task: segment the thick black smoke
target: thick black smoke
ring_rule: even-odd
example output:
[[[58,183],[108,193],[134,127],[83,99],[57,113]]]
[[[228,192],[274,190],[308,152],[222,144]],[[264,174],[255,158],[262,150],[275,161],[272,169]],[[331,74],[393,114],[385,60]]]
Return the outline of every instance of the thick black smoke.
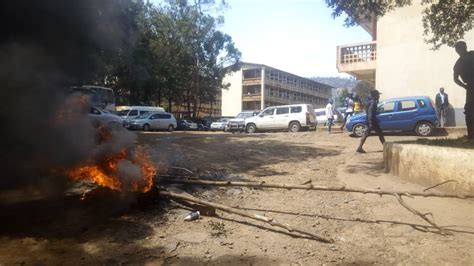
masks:
[[[94,140],[95,131],[86,115],[81,115],[69,120],[61,120],[62,112],[77,111],[77,106],[65,104],[64,88],[73,85],[87,84],[97,79],[103,59],[131,44],[129,10],[130,0],[42,0],[38,1],[24,0],[0,0],[0,126],[0,189],[6,189],[35,183],[49,177],[42,171],[56,167],[66,167],[81,162],[97,150],[97,144]],[[116,140],[121,145],[130,142],[129,135]]]

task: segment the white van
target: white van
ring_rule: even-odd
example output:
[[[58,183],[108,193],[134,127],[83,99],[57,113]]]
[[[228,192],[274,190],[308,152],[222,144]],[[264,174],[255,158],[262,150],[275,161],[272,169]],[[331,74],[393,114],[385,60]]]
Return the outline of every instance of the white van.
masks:
[[[315,128],[317,124],[316,116],[312,105],[308,104],[292,104],[294,105],[275,106],[269,107],[265,109],[256,116],[250,117],[245,119],[245,128],[248,133],[253,133],[259,130],[276,130],[287,129],[292,132],[297,132],[301,130],[301,128]]]
[[[151,112],[165,112],[164,108],[159,107],[147,106],[116,106],[117,114],[125,120],[130,120],[140,115],[142,115]]]

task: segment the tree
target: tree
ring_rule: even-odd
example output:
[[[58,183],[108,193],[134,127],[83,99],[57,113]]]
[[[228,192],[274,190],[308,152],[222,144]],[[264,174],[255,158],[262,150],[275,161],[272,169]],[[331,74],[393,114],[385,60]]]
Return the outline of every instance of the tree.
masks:
[[[350,94],[349,90],[346,88],[344,88],[338,92],[338,96],[337,99],[339,102],[340,106],[344,106],[345,104],[345,100]]]
[[[474,14],[474,2],[471,0],[422,0],[422,3],[425,7],[422,18],[425,38],[425,42],[432,45],[432,49],[436,50],[443,45],[453,46],[456,41],[463,38],[465,33],[473,28]],[[388,12],[396,8],[412,5],[412,0],[400,0],[386,1],[382,0],[364,1],[326,0],[327,6],[333,9],[332,18],[339,17],[344,12],[348,15],[343,24],[348,27],[356,25],[360,19],[365,18],[382,17]]]
[[[171,55],[165,63],[169,63],[166,69],[174,69],[178,72],[172,73],[173,81],[180,81],[174,84],[173,92],[167,91],[173,94],[175,103],[186,103],[186,107],[189,116],[195,117],[198,111],[198,107],[203,103],[212,103],[222,88],[222,80],[227,73],[234,69],[228,66],[234,66],[238,64],[241,54],[234,44],[230,36],[217,30],[217,27],[221,21],[203,12],[202,5],[211,5],[210,0],[204,4],[197,3],[191,6],[186,0],[168,0],[168,6],[163,8],[164,17],[160,18],[156,27],[161,37],[155,43],[155,51],[164,57]]]
[[[187,0],[168,0],[165,5],[157,6],[141,0],[129,2],[129,7],[126,14],[131,28],[130,45],[114,54],[108,54],[104,56],[107,61],[105,78],[110,86],[114,87],[121,102],[125,104],[161,104],[166,98],[168,111],[172,111],[172,104],[180,106],[185,102],[189,116],[195,116],[201,104],[213,102],[222,87],[222,79],[229,70],[228,66],[237,64],[240,59],[240,52],[236,49],[231,37],[217,30],[217,26],[223,21],[204,13],[209,10],[214,11],[210,6],[219,6],[210,1],[199,1],[191,5]]]
[[[375,89],[373,85],[370,83],[366,81],[361,81],[354,87],[353,91],[359,99],[365,102],[365,101],[369,96],[370,91],[374,90]]]

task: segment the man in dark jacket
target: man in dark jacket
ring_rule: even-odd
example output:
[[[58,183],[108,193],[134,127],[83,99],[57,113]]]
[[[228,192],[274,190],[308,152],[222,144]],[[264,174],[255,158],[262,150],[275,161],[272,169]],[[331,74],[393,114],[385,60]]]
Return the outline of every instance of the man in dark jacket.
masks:
[[[449,104],[448,96],[449,95],[444,92],[444,88],[441,87],[438,94],[436,94],[435,101],[438,117],[438,126],[443,127],[445,126],[446,122],[446,112],[448,108]]]
[[[374,90],[370,92],[370,98],[368,103],[366,113],[367,111],[367,123],[368,127],[366,131],[364,133],[361,139],[357,152],[361,153],[365,153],[366,152],[362,148],[365,142],[371,131],[375,131],[379,137],[380,140],[383,145],[385,143],[385,139],[382,131],[380,127],[377,118],[378,109],[377,111],[380,96],[380,92],[378,90]]]
[[[465,116],[467,129],[467,141],[470,141],[474,139],[474,51],[467,51],[467,44],[463,41],[458,41],[454,46],[456,51],[460,57],[456,62],[453,69],[454,75],[454,82],[466,90]]]

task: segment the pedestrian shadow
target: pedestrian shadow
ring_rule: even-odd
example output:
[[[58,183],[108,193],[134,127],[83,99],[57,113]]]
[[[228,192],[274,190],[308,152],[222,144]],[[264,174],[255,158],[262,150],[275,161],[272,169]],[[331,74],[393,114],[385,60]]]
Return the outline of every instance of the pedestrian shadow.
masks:
[[[358,163],[347,165],[345,169],[345,172],[353,174],[361,174],[368,175],[374,177],[378,177],[385,173],[385,166],[383,160],[378,159],[374,161],[373,159],[366,159],[356,162]],[[366,152],[369,153],[381,153],[384,151],[372,151],[370,152]]]

